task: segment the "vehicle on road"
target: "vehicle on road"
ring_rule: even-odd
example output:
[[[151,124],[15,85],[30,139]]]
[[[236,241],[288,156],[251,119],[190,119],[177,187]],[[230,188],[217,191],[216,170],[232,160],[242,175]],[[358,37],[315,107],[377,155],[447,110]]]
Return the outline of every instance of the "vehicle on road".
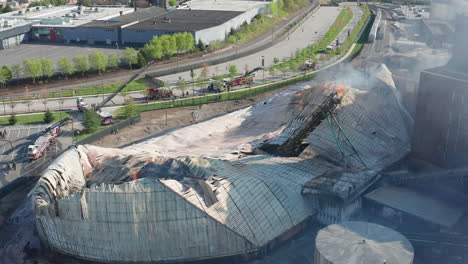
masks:
[[[315,71],[317,66],[317,63],[312,61],[306,61],[305,64],[304,70],[310,70]]]
[[[240,86],[243,85],[250,84],[253,82],[253,78],[249,76],[240,76],[242,77],[237,77],[231,80],[232,79],[225,79],[223,80],[225,88],[226,87]]]
[[[99,111],[98,114],[101,120],[101,125],[109,125],[113,123],[112,114],[108,112],[103,111]]]
[[[207,88],[207,92],[223,92],[225,89],[224,85],[219,85],[216,81],[212,80],[211,81],[208,85]]]
[[[80,112],[83,112],[89,109],[89,104],[85,102],[83,98],[82,97],[78,97],[76,100],[77,108]]]
[[[164,99],[173,98],[174,96],[174,94],[170,88],[166,88],[162,87],[163,88],[148,88],[146,92],[146,99],[147,101],[152,100]]]
[[[58,137],[60,130],[60,126],[56,126],[51,129],[49,128],[45,130],[48,132],[46,132],[37,139],[36,140],[33,145],[29,145],[27,151],[27,155],[30,161],[31,160],[35,160],[43,156],[45,152],[49,147],[51,144],[55,143],[55,139]]]

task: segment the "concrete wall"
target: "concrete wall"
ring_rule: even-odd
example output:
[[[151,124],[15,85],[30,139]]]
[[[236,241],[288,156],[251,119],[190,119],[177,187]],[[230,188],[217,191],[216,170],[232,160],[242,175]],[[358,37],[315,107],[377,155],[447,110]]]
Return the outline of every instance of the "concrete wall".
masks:
[[[467,134],[468,128],[468,109],[465,104],[468,99],[468,77],[464,79],[460,78],[453,78],[448,75],[426,71],[421,73],[415,124],[412,146],[412,153],[416,158],[428,161],[442,167],[449,168],[468,164],[468,138]]]
[[[165,34],[174,35],[172,34],[179,33],[184,33],[182,32],[169,32],[161,31],[145,30],[125,29],[126,28],[122,29],[122,45],[143,45],[150,41],[154,36],[158,36],[159,37]]]
[[[21,45],[20,44],[28,41],[28,34],[21,34],[12,37],[1,40],[0,41],[0,49],[6,49],[11,48],[17,46]]]
[[[225,39],[230,33],[231,29],[238,29],[241,25],[245,23],[245,22],[250,23],[256,15],[260,13],[264,13],[268,12],[268,8],[256,8],[249,10],[233,19],[221,25],[198,31],[195,34],[195,39],[197,42],[201,39],[204,43],[208,44],[215,41],[221,41]]]
[[[106,44],[109,40],[112,44],[118,41],[118,29],[114,29],[108,28],[110,29],[98,28],[81,28],[77,27],[75,28],[62,28],[64,42],[84,42],[90,44]]]

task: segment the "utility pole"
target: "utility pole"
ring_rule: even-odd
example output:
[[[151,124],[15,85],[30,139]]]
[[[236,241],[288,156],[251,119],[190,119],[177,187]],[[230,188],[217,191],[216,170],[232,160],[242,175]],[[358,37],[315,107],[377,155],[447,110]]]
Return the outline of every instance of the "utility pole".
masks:
[[[263,78],[263,84],[265,81],[265,64],[264,57],[262,54],[262,64]]]

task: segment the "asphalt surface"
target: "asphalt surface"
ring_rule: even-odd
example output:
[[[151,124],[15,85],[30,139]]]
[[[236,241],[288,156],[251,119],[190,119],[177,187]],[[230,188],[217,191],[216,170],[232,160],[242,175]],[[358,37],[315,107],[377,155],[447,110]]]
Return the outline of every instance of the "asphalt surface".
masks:
[[[79,55],[88,55],[96,51],[98,51],[107,55],[112,53],[123,54],[123,49],[110,48],[95,46],[77,46],[54,44],[45,43],[43,44],[36,44],[30,43],[28,44],[23,44],[19,46],[4,50],[0,50],[0,66],[18,64],[22,65],[23,60],[29,58],[39,58],[37,59],[45,58],[53,60],[55,64],[62,57],[68,57],[71,61],[74,56]]]
[[[27,147],[32,144],[41,134],[41,132],[49,125],[19,125],[15,126],[5,127],[0,128],[1,131],[6,131],[6,141],[0,141],[0,189],[19,177],[23,176],[49,162],[51,157],[56,157],[59,152],[72,144],[72,134],[71,129],[62,129],[56,143],[50,146],[45,156],[35,161],[30,161],[27,157]],[[16,168],[14,168],[10,165],[15,162]],[[9,163],[10,168],[6,167]],[[13,146],[13,148],[11,147],[10,142]]]

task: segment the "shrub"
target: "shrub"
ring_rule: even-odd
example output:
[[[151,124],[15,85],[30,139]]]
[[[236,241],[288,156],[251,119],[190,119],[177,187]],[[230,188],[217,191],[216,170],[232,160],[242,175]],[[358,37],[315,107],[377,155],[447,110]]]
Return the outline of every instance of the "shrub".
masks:
[[[100,119],[97,113],[92,109],[88,110],[83,113],[83,125],[85,128],[86,133],[92,133],[98,130],[100,123]]]
[[[10,126],[11,125],[15,125],[17,122],[17,118],[15,114],[12,114],[8,120]]]
[[[54,116],[50,110],[48,110],[44,113],[44,117],[43,119],[45,123],[52,123],[50,122],[54,121],[55,117]]]

